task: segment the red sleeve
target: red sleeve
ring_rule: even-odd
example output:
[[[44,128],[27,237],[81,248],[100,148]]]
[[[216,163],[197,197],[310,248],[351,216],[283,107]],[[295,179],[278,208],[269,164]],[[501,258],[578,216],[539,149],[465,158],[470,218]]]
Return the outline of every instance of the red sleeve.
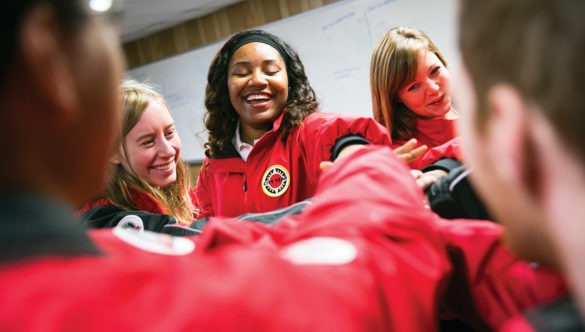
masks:
[[[355,153],[355,157],[340,160],[320,178],[316,194],[302,214],[284,220],[272,227],[247,224],[212,218],[197,243],[198,260],[213,260],[221,270],[202,273],[196,279],[206,289],[207,278],[223,279],[222,291],[237,307],[231,307],[230,316],[244,322],[240,329],[253,321],[271,326],[276,330],[284,329],[348,331],[429,331],[437,329],[437,298],[451,269],[443,245],[432,219],[432,214],[424,208],[422,193],[410,175],[407,166],[397,159],[389,147],[368,146]],[[199,306],[219,313],[230,308],[210,304],[204,297],[211,296],[216,303],[217,294],[197,294]],[[324,238],[346,245],[330,247]],[[350,253],[348,260],[338,260],[338,253]]]
[[[326,161],[330,160],[332,149],[338,139],[348,135],[360,135],[372,144],[390,146],[391,140],[387,130],[373,119],[369,117],[346,115],[323,112],[315,112],[307,117],[301,126],[299,133],[299,143],[303,148],[308,169],[317,170],[313,173],[319,174],[319,165],[322,161]]]
[[[409,164],[412,169],[422,169],[427,166],[443,158],[452,158],[463,162],[462,153],[461,140],[461,136],[457,136],[451,140],[439,146],[429,149],[420,157],[414,161]]]
[[[473,306],[483,317],[486,323],[494,329],[499,330],[504,322],[531,307],[557,298],[567,293],[567,286],[564,279],[559,273],[519,259],[510,252],[502,242],[503,227],[490,221],[458,220],[440,220],[439,224],[447,244],[450,259],[455,267],[455,271],[451,278],[451,282],[444,297],[446,306],[460,317],[468,318]],[[472,303],[464,303],[465,296],[470,296],[474,299]]]

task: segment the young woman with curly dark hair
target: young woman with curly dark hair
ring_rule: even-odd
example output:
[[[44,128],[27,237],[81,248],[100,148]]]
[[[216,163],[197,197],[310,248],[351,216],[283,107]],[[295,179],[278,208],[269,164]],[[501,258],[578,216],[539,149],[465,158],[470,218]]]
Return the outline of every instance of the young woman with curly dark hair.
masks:
[[[285,207],[313,196],[320,171],[319,165],[322,161],[335,159],[344,148],[358,144],[390,144],[388,131],[371,118],[328,113],[318,111],[319,103],[305,73],[304,66],[295,50],[277,36],[261,30],[246,30],[232,36],[215,55],[209,69],[205,101],[207,109],[205,124],[208,131],[208,141],[205,145],[206,158],[203,163],[196,189],[200,217],[212,215],[233,216],[250,212],[263,212]]]

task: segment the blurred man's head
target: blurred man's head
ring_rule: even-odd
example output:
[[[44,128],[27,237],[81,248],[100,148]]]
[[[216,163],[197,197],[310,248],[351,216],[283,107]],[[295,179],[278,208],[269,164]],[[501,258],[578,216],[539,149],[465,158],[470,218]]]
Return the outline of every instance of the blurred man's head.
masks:
[[[513,249],[524,257],[556,265],[555,248],[551,244],[551,232],[547,223],[554,212],[554,201],[569,193],[556,192],[561,179],[557,179],[555,172],[569,172],[565,167],[585,170],[585,62],[585,2],[581,0],[460,0],[459,41],[463,59],[461,74],[458,79],[460,108],[462,112],[462,128],[466,158],[473,168],[475,184],[494,214],[507,228],[507,239]],[[571,185],[576,185],[580,182],[576,177]],[[564,157],[570,157],[570,161],[562,162]]]
[[[104,17],[92,13],[86,0],[31,0],[19,1],[11,0],[3,6],[0,31],[2,47],[0,54],[0,122],[3,128],[0,132],[0,150],[3,154],[3,161],[0,170],[0,190],[24,190],[54,195],[72,204],[83,202],[99,192],[104,185],[116,130],[119,124],[119,83],[123,73],[124,66],[115,29],[105,22]]]

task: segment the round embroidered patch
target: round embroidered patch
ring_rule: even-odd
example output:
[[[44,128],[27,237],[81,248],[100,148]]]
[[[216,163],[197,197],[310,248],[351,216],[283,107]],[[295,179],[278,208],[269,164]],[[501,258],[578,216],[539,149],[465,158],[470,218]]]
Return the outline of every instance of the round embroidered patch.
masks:
[[[143,222],[141,218],[135,215],[127,215],[121,219],[115,227],[118,228],[127,229],[131,229],[137,231],[144,231],[144,226]]]
[[[267,169],[263,176],[261,185],[263,190],[266,195],[272,197],[276,197],[280,196],[285,193],[289,186],[290,182],[290,178],[288,170],[284,167],[280,165],[273,165]]]

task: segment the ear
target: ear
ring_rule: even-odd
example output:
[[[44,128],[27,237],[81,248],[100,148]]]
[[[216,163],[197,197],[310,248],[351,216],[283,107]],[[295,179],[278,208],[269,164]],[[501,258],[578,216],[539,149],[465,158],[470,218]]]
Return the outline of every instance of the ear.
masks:
[[[531,149],[532,145],[528,125],[529,108],[517,90],[508,85],[498,84],[491,89],[488,95],[488,103],[490,110],[490,114],[487,119],[487,144],[491,159],[496,172],[509,183],[523,187],[532,187],[534,183],[526,182],[534,180],[534,157]]]
[[[39,96],[41,102],[45,103],[42,114],[47,117],[51,117],[51,121],[68,121],[77,114],[77,108],[78,103],[76,86],[71,64],[68,55],[67,48],[71,42],[71,36],[65,33],[53,9],[46,5],[37,5],[25,18],[20,36],[20,43],[21,60],[30,78],[32,86],[28,86]]]
[[[116,149],[112,155],[110,159],[110,163],[118,165],[122,163],[122,157],[120,151],[120,149]]]

